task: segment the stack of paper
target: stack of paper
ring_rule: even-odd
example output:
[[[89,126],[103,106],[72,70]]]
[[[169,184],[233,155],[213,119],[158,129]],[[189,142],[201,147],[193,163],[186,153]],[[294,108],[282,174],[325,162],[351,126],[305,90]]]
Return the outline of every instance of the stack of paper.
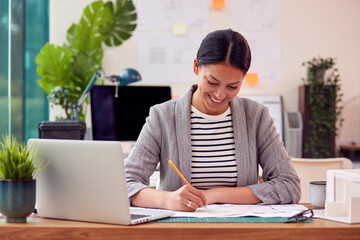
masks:
[[[215,204],[213,205],[209,205],[205,208],[200,208],[193,212],[177,212],[171,217],[196,217],[200,218],[213,217],[243,217],[247,216],[262,217],[290,217],[302,211],[308,209],[304,206],[295,204],[279,205],[244,205],[222,204]]]

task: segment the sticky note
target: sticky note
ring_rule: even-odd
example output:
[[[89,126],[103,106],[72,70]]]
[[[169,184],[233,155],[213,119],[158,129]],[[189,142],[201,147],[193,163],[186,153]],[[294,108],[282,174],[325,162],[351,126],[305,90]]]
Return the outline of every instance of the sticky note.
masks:
[[[171,99],[175,99],[179,98],[179,95],[173,94],[171,95]]]
[[[258,84],[259,82],[258,74],[256,73],[247,73],[245,79],[245,81],[246,85],[250,85],[254,86]]]
[[[174,23],[173,26],[173,34],[176,35],[186,35],[187,31],[187,27],[185,23]]]
[[[216,10],[220,10],[225,8],[225,0],[212,0],[212,8]]]

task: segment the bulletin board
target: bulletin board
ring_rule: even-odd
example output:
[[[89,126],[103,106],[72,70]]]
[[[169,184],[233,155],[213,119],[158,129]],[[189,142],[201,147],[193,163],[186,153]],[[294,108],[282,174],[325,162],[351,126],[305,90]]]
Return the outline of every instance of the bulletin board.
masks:
[[[252,53],[252,63],[248,73],[252,76],[250,84],[256,84],[260,82],[279,82],[281,78],[281,49],[280,14],[280,0],[238,0],[234,1],[184,0],[137,0],[138,20],[138,53],[139,69],[142,74],[144,82],[159,83],[182,83],[193,82],[193,61],[202,40],[209,31],[209,11],[224,11],[228,8],[229,20],[228,26],[239,32],[248,40]],[[250,78],[245,78],[245,82]]]

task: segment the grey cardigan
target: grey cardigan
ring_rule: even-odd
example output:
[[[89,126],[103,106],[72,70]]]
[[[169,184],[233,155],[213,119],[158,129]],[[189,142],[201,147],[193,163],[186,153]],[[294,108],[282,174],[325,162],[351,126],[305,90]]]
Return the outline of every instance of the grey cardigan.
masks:
[[[291,157],[287,153],[266,107],[256,102],[243,98],[235,97],[230,103],[235,141],[235,154],[237,166],[237,186],[248,186],[259,199],[265,204],[274,204],[297,203],[300,198],[300,181],[290,162]],[[135,145],[129,155],[125,160],[125,166],[128,194],[130,202],[132,196],[149,185],[149,178],[153,173],[160,161],[160,190],[173,191],[184,185],[182,180],[166,160],[170,158],[191,185],[191,152],[190,119],[191,100],[192,94],[197,86],[193,86],[191,90],[181,97],[152,107]],[[262,167],[264,183],[258,183],[258,163]]]

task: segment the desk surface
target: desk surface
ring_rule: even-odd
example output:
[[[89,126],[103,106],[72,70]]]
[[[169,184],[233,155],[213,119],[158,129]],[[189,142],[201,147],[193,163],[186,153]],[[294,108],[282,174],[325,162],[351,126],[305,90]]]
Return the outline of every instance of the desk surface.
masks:
[[[105,239],[189,239],[258,239],[262,240],[267,239],[324,239],[328,240],[335,239],[359,239],[360,233],[360,224],[349,224],[341,223],[320,219],[316,219],[311,223],[149,223],[132,226],[122,226],[114,225],[47,219],[36,217],[28,218],[28,223],[18,224],[5,223],[4,219],[0,219],[0,240],[15,239],[82,239],[86,240]]]

